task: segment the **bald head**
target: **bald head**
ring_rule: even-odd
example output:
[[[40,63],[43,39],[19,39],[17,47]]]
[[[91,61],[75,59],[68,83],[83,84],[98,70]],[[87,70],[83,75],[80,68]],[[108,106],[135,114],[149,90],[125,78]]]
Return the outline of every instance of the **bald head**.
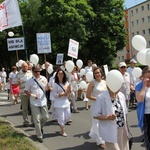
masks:
[[[28,64],[25,62],[23,62],[21,68],[23,72],[27,72],[28,68]]]

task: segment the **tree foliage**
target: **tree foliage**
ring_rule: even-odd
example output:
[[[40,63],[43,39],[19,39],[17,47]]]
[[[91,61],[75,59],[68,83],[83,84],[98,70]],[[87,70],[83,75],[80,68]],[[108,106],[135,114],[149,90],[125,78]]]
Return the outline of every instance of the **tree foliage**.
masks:
[[[33,53],[37,53],[36,33],[50,32],[51,36],[52,48],[52,53],[47,55],[48,61],[55,64],[56,53],[65,53],[65,59],[69,59],[67,57],[69,38],[73,39],[79,42],[80,46],[79,49],[79,53],[78,57],[83,60],[91,59],[100,66],[106,64],[111,66],[113,61],[116,56],[117,51],[122,49],[125,45],[126,34],[124,28],[124,23],[123,19],[124,15],[123,4],[124,0],[61,0],[18,0],[19,4],[23,22],[23,27],[17,27],[7,30],[3,31],[0,35],[0,52],[4,52],[6,59],[5,60],[11,59],[6,56],[11,54],[7,50],[7,43],[6,45],[7,34],[10,30],[14,32],[16,36],[21,36],[25,33],[28,56]],[[25,59],[25,52],[19,52],[19,58]],[[15,53],[12,54],[15,56]],[[0,63],[2,64],[2,60]]]

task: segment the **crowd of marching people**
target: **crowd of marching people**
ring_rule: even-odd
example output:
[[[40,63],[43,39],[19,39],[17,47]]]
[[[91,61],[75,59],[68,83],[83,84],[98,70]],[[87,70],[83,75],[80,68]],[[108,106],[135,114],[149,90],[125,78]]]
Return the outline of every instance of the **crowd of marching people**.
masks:
[[[65,60],[62,66],[53,66],[53,71],[49,72],[48,68],[51,64],[46,61],[43,68],[40,64],[34,65],[28,62],[23,61],[20,68],[13,66],[8,78],[4,68],[3,67],[0,73],[0,89],[3,90],[8,91],[8,99],[13,101],[14,105],[18,104],[18,99],[20,96],[23,121],[23,126],[28,127],[31,123],[35,128],[36,135],[39,142],[43,142],[43,128],[50,116],[47,110],[51,109],[52,113],[51,117],[53,121],[58,122],[60,129],[60,133],[63,137],[67,137],[67,133],[64,125],[72,123],[71,113],[79,113],[77,106],[77,101],[82,99],[85,104],[85,108],[87,111],[90,107],[91,117],[91,129],[89,129],[89,135],[93,140],[101,149],[112,150],[129,150],[129,140],[128,136],[129,132],[129,126],[127,118],[128,108],[137,106],[137,113],[139,124],[138,124],[144,136],[145,145],[147,150],[150,150],[150,112],[149,92],[150,80],[150,68],[143,69],[142,75],[138,78],[135,78],[133,74],[133,70],[137,62],[133,59],[130,59],[130,66],[127,68],[126,62],[120,62],[118,65],[118,70],[122,78],[122,84],[115,92],[107,83],[107,79],[104,75],[102,69],[95,64],[93,64],[91,60],[88,60],[87,65],[84,69],[84,73],[81,74],[81,68],[75,66],[69,73],[66,67],[66,62]],[[93,76],[93,78],[90,82],[86,78],[86,74],[90,72]],[[28,119],[29,110],[31,113],[31,120]],[[6,77],[9,80],[6,82]],[[113,133],[109,134],[110,130]]]

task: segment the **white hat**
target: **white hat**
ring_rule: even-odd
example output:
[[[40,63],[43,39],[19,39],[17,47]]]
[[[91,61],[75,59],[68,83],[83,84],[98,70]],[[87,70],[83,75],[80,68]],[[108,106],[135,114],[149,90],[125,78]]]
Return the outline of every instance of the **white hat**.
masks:
[[[119,68],[123,66],[127,67],[125,66],[127,66],[125,62],[120,62],[118,66]]]
[[[138,62],[134,59],[132,59],[131,58],[130,63],[136,63]]]

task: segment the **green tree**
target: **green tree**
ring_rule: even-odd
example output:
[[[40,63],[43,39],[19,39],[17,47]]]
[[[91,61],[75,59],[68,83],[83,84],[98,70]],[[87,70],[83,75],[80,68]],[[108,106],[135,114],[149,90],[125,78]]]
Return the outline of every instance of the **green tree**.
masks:
[[[117,51],[122,49],[125,45],[126,39],[126,33],[124,27],[124,19],[123,21],[124,15],[124,11],[123,6],[124,0],[89,0],[89,5],[93,8],[93,12],[97,15],[93,18],[89,18],[87,22],[87,31],[89,31],[89,37],[87,42],[85,45],[86,53],[86,57],[92,59],[96,63],[101,66],[102,65],[107,64],[110,66],[112,66],[113,61],[116,56]]]
[[[93,11],[92,13],[92,8],[88,5],[86,0],[77,0],[79,1],[73,0],[41,0],[41,6],[40,11],[39,11],[42,17],[41,16],[42,21],[41,19],[42,24],[41,25],[40,32],[48,32],[48,30],[51,34],[52,40],[52,47],[53,53],[51,54],[55,57],[58,52],[60,53],[64,53],[66,54],[68,50],[68,46],[69,40],[70,38],[75,40],[79,42],[81,46],[80,47],[79,51],[82,51],[82,46],[88,39],[88,35],[86,29],[86,24],[87,18],[95,16],[94,15]],[[79,56],[81,59],[80,55]]]

